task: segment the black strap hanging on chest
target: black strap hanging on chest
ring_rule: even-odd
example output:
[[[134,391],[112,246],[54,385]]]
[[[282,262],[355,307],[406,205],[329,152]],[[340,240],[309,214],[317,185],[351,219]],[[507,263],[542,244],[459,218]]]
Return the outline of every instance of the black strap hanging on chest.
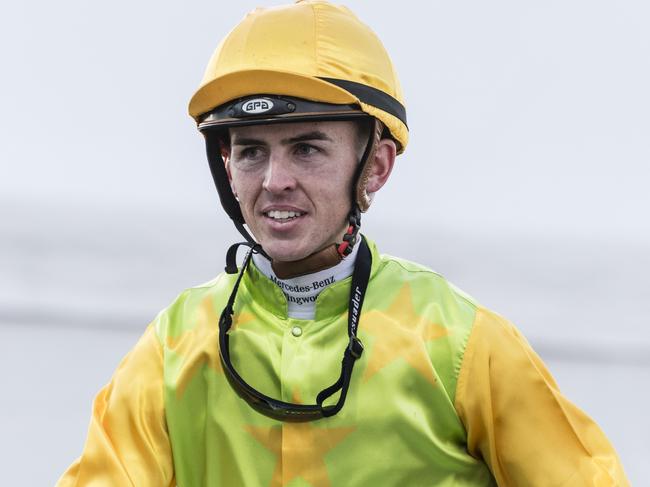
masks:
[[[358,326],[364,299],[370,277],[372,259],[369,247],[364,238],[359,241],[360,246],[353,271],[348,310],[348,332],[349,342],[344,352],[341,367],[341,374],[336,382],[319,393],[316,399],[316,404],[310,405],[295,404],[274,399],[261,393],[248,384],[237,372],[232,364],[230,357],[228,332],[231,327],[234,303],[239,285],[253,254],[256,250],[254,245],[247,254],[227,303],[221,314],[219,322],[219,334],[220,358],[226,376],[233,389],[257,411],[275,419],[286,421],[311,421],[335,415],[341,410],[345,402],[355,362],[362,356],[363,346],[357,335]],[[228,252],[228,269],[233,270],[236,252],[239,245],[251,245],[246,243],[232,245]],[[339,398],[335,404],[325,406],[324,402],[340,390]]]

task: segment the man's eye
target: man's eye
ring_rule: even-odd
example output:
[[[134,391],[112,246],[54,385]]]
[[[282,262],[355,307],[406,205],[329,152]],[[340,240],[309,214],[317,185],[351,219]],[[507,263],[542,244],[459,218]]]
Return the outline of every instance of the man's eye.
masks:
[[[299,156],[303,157],[306,156],[310,156],[315,154],[319,152],[318,148],[309,144],[301,143],[302,144],[297,144],[295,147],[295,153]]]
[[[236,158],[243,161],[255,161],[261,159],[264,155],[264,151],[259,147],[247,147],[240,150]]]

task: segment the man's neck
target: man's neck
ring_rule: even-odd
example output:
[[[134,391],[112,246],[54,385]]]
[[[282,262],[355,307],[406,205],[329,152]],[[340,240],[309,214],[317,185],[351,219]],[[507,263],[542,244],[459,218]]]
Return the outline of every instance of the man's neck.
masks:
[[[283,279],[288,279],[318,272],[335,266],[341,262],[342,257],[337,250],[337,245],[333,244],[324,248],[317,252],[297,261],[284,262],[273,260],[271,264],[273,271],[278,278]]]
[[[330,285],[351,276],[354,268],[354,264],[359,246],[356,245],[351,254],[333,266],[303,275],[282,279],[274,272],[275,266],[266,258],[258,254],[253,254],[253,262],[260,271],[277,285],[278,285],[285,295],[288,302],[288,314],[290,318],[305,319],[314,319],[316,299],[321,292]]]

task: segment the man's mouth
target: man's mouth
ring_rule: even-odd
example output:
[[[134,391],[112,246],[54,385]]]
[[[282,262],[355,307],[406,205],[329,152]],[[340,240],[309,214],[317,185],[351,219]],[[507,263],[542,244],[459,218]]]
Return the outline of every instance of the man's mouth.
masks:
[[[286,222],[292,220],[301,216],[305,214],[304,212],[294,211],[274,210],[272,210],[264,213],[265,216],[279,222]]]

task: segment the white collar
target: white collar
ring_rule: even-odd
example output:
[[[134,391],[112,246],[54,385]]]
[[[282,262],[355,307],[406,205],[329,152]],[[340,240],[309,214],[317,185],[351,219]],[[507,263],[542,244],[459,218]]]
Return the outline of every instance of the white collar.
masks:
[[[287,279],[280,279],[276,276],[268,259],[259,254],[253,254],[253,263],[263,274],[280,287],[287,299],[288,305],[288,316],[292,318],[313,320],[315,316],[315,306],[316,300],[321,291],[335,282],[340,281],[352,275],[359,245],[355,245],[351,253],[335,266],[313,273]]]

